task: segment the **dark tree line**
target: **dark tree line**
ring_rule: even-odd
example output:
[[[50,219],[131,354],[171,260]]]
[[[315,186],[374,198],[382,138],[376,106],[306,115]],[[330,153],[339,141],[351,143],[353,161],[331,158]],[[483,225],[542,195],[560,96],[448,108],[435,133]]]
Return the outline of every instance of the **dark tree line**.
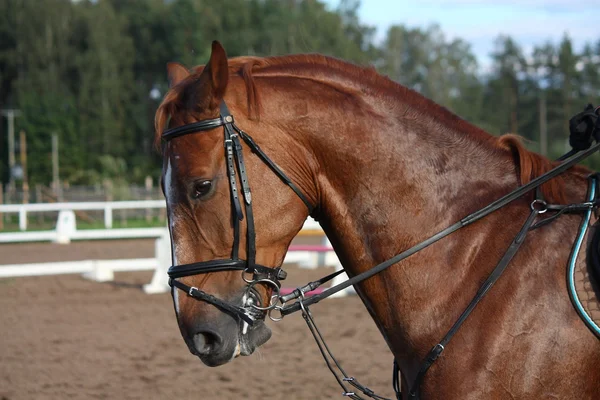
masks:
[[[147,174],[157,175],[160,165],[152,147],[153,113],[167,87],[165,69],[166,61],[176,60],[190,66],[206,63],[212,39],[221,40],[230,55],[276,55],[304,52],[319,52],[365,65],[370,64],[393,79],[420,92],[494,134],[513,132],[532,140],[530,147],[537,151],[540,132],[540,106],[546,109],[550,157],[565,151],[568,119],[588,102],[597,102],[600,96],[600,41],[586,44],[582,52],[576,52],[570,39],[566,35],[560,43],[543,43],[526,54],[512,38],[503,36],[496,39],[491,70],[482,71],[468,43],[460,39],[448,40],[438,27],[412,28],[400,25],[390,27],[382,44],[374,41],[374,27],[363,24],[357,16],[358,0],[342,0],[336,10],[329,10],[319,0],[103,0],[93,1],[41,0],[35,1],[5,0],[0,3],[0,109],[15,108],[22,112],[16,120],[16,128],[27,133],[30,182],[46,184],[51,180],[51,134],[60,136],[60,178],[74,184],[95,183],[112,175],[126,176],[130,181],[141,182]],[[3,117],[0,124],[0,173],[4,183],[8,178],[6,121]]]

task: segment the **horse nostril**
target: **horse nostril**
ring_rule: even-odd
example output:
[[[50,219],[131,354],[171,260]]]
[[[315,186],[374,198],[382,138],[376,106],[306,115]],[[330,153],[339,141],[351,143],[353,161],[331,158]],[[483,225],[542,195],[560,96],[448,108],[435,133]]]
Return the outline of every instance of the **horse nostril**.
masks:
[[[207,355],[214,351],[217,348],[222,345],[223,342],[220,336],[214,332],[206,331],[202,332],[195,333],[193,340],[194,346],[196,350],[199,355]]]

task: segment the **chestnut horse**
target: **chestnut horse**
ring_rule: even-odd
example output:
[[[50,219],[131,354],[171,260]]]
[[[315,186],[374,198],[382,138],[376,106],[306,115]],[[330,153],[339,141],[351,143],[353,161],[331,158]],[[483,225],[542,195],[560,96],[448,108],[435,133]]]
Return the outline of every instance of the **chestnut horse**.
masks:
[[[219,106],[224,99],[238,125],[248,132],[308,200],[349,276],[354,276],[399,253],[550,169],[554,163],[525,149],[516,136],[493,137],[422,96],[370,70],[319,55],[299,55],[267,58],[245,57],[228,60],[222,47],[215,41],[208,65],[190,70],[175,62],[168,65],[170,88],[156,114],[157,144],[168,120],[170,128],[219,117]],[[582,216],[564,215],[552,223],[531,232],[508,268],[463,325],[438,361],[431,367],[421,387],[421,399],[600,399],[600,341],[588,330],[570,303],[565,280],[566,265]],[[424,357],[453,324],[503,254],[529,214],[532,196],[525,196],[357,285],[356,289],[400,366],[403,387],[414,380]],[[231,198],[223,139],[223,128],[173,138],[164,145],[162,185],[167,202],[174,265],[230,258],[233,240]],[[303,201],[246,145],[242,151],[253,196],[257,264],[279,268],[294,236],[298,233],[309,213]],[[251,326],[209,302],[199,301],[174,288],[172,293],[179,327],[190,350],[209,366],[223,365],[239,355],[248,355],[269,339],[271,332],[261,319]],[[237,270],[183,277],[178,280],[220,299],[242,306],[245,284]],[[575,167],[541,187],[546,199],[555,203],[578,203],[586,200],[588,169]],[[239,258],[246,258],[246,224],[241,224]],[[269,304],[270,289],[260,288],[261,304]],[[577,263],[587,262],[583,251]]]

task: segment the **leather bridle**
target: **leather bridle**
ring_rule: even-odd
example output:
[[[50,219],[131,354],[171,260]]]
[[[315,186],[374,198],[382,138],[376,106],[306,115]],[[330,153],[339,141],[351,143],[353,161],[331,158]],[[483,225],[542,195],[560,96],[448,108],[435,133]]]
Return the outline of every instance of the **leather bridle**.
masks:
[[[243,156],[241,138],[260,159],[288,186],[293,190],[304,203],[311,215],[314,208],[303,193],[271,159],[265,154],[249,135],[237,127],[224,101],[220,105],[220,117],[201,121],[165,130],[162,134],[162,140],[169,141],[185,135],[207,131],[223,126],[225,153],[232,208],[233,240],[231,259],[221,259],[171,266],[168,271],[170,286],[182,290],[195,299],[207,302],[251,325],[259,315],[276,307],[280,297],[279,291],[281,286],[280,281],[286,278],[287,273],[279,267],[271,268],[256,264],[256,251],[255,232],[251,192]],[[246,283],[246,289],[248,304],[238,306],[224,301],[195,287],[186,285],[176,278],[232,270],[242,271],[242,277]],[[244,220],[236,176],[239,176],[245,210],[246,230],[246,260],[239,259],[240,233],[240,221]],[[253,287],[258,284],[263,284],[272,289],[273,293],[268,304],[264,306]]]
[[[277,176],[298,195],[308,208],[309,214],[313,214],[314,207],[300,190],[260,148],[249,135],[237,127],[225,103],[220,103],[220,117],[165,130],[161,137],[166,141],[185,135],[209,130],[223,126],[226,158],[232,206],[232,215],[234,238],[231,258],[171,266],[168,271],[171,286],[182,290],[195,299],[207,302],[241,319],[250,325],[267,312],[273,320],[278,320],[300,310],[328,366],[347,397],[354,399],[363,399],[359,394],[347,390],[345,384],[349,384],[370,398],[387,400],[361,384],[353,377],[348,376],[331,353],[313,319],[308,307],[350,286],[361,282],[396,264],[458,230],[479,220],[534,190],[536,191],[535,200],[531,203],[529,216],[501,259],[456,321],[446,334],[426,355],[417,374],[408,391],[412,399],[420,399],[420,387],[428,370],[441,354],[473,310],[502,274],[524,241],[528,232],[551,222],[564,213],[582,213],[596,209],[600,205],[600,201],[596,196],[581,204],[557,205],[547,204],[541,196],[540,186],[591,155],[600,149],[600,119],[597,115],[598,108],[588,112],[594,117],[592,122],[593,128],[589,133],[578,133],[583,137],[571,151],[560,158],[561,164],[435,234],[401,253],[311,298],[304,295],[344,271],[339,271],[298,288],[288,295],[280,295],[280,281],[288,275],[280,267],[271,268],[256,264],[256,246],[251,194],[243,157],[240,137]],[[239,269],[246,284],[247,304],[239,306],[228,303],[201,290],[181,283],[177,278],[207,273]],[[240,203],[236,178],[236,167],[240,177],[246,215],[247,239],[247,260],[239,259],[240,222],[244,219]],[[263,306],[253,287],[258,284],[265,284],[274,290],[268,305]],[[398,364],[394,360],[393,385],[397,400],[401,398]],[[591,192],[597,192],[599,177],[593,174],[589,179]],[[555,214],[537,222],[539,215],[548,212]],[[271,316],[273,311],[278,311],[282,318]],[[592,131],[597,142],[592,145]],[[334,368],[338,369],[343,376],[339,377]],[[247,278],[247,274],[253,274],[252,279]]]

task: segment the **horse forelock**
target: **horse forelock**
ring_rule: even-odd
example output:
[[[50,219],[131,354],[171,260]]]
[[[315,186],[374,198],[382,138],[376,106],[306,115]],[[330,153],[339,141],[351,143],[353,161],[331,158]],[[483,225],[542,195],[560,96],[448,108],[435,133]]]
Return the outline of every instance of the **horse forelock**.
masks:
[[[190,75],[168,90],[163,99],[156,112],[154,124],[155,130],[154,144],[157,149],[160,149],[161,139],[162,133],[170,120],[177,117],[181,119],[180,123],[190,123],[194,121],[185,121],[186,117],[181,114],[188,115],[187,119],[193,118],[193,114],[197,111],[198,105],[188,101],[184,101],[184,97],[191,91],[198,89],[199,78],[203,72],[205,65],[193,67]],[[258,120],[260,116],[260,102],[253,78],[252,71],[255,65],[259,64],[262,59],[255,57],[240,57],[229,60],[229,69],[230,75],[237,75],[241,76],[245,84],[247,95],[247,100],[248,118]]]

